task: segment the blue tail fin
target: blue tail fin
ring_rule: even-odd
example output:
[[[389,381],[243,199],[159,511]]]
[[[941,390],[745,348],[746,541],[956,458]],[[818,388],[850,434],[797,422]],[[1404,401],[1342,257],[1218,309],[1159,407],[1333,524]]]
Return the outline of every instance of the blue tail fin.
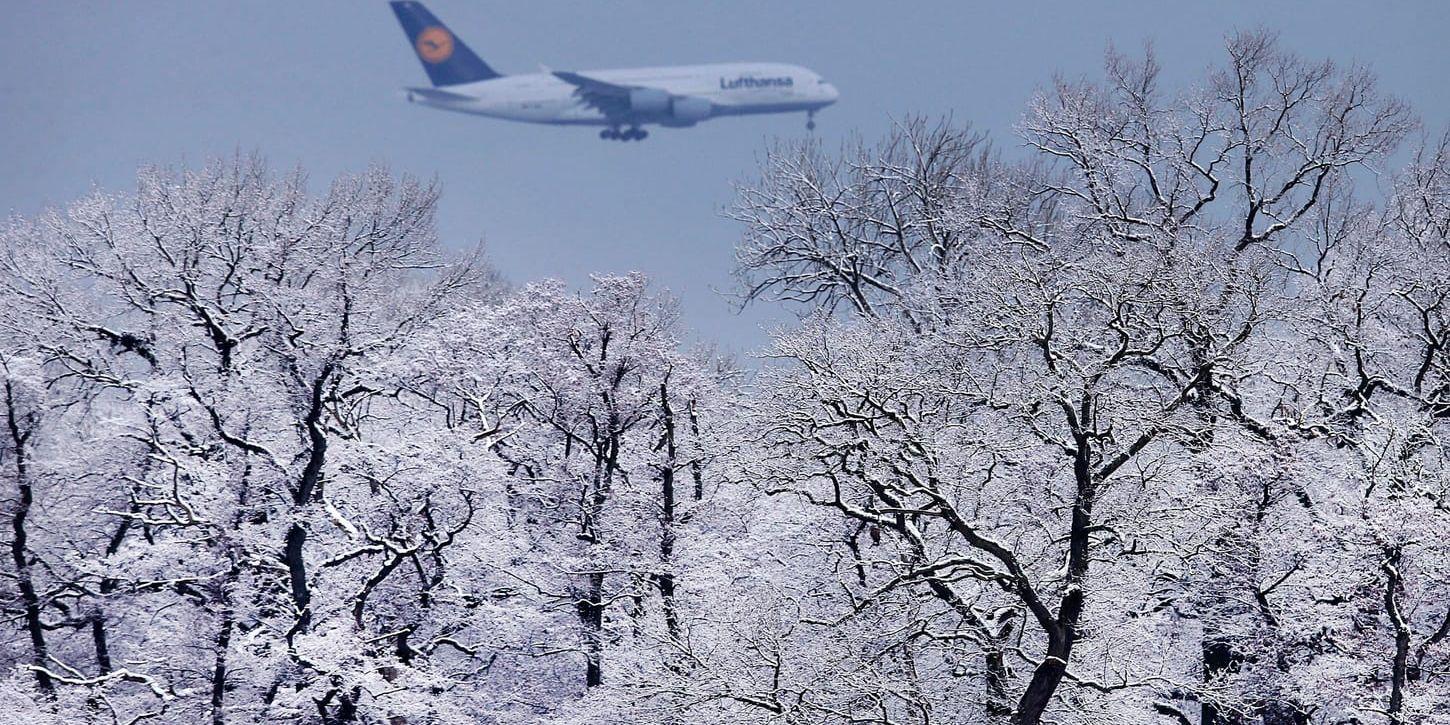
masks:
[[[449,86],[501,77],[459,39],[420,2],[413,0],[395,0],[390,4],[434,86]]]

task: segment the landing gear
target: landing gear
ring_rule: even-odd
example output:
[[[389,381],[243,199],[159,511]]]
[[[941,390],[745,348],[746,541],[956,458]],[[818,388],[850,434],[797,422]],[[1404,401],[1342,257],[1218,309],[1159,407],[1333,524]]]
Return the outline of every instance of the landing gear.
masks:
[[[637,127],[632,127],[623,131],[616,128],[608,128],[604,129],[599,132],[599,138],[607,140],[619,140],[623,141],[642,140],[648,136],[648,131]]]
[[[814,111],[808,111],[808,118],[807,122],[806,127],[808,131],[812,131],[816,128],[816,124],[814,120]]]

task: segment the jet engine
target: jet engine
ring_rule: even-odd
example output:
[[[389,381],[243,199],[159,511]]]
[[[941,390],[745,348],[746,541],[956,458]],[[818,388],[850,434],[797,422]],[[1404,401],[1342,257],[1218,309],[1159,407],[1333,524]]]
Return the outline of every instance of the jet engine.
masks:
[[[648,88],[630,89],[629,96],[630,111],[643,114],[656,114],[663,113],[669,110],[671,105],[671,100],[668,92],[660,89]]]
[[[712,103],[707,98],[693,97],[676,97],[672,102],[670,111],[673,119],[685,124],[691,124],[709,117],[713,109]]]

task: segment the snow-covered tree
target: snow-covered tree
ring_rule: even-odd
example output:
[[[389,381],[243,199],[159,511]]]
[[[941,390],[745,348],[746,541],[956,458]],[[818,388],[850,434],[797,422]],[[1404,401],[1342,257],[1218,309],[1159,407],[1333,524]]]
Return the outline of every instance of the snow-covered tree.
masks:
[[[1339,356],[1363,356],[1367,343],[1327,325],[1363,289],[1373,298],[1414,298],[1400,314],[1424,321],[1389,357],[1434,369],[1439,284],[1389,279],[1446,270],[1361,205],[1345,208],[1357,171],[1385,159],[1414,124],[1402,102],[1381,97],[1367,71],[1298,59],[1263,32],[1230,37],[1227,64],[1186,95],[1164,98],[1151,51],[1138,61],[1109,51],[1104,83],[1060,81],[1033,101],[1018,129],[1038,158],[1013,165],[969,153],[977,141],[966,132],[909,121],[876,150],[851,149],[838,161],[811,146],[772,153],[760,182],[743,189],[736,214],[748,223],[740,260],[745,299],[776,298],[816,304],[823,315],[778,339],[776,353],[791,364],[767,378],[755,421],[766,489],[836,513],[848,526],[806,532],[838,573],[837,618],[802,618],[840,628],[893,597],[913,603],[895,627],[875,623],[858,645],[877,656],[860,664],[895,684],[873,698],[814,703],[818,720],[874,716],[890,722],[927,721],[935,710],[1035,724],[1045,717],[1134,722],[1156,717],[1203,723],[1340,721],[1345,716],[1403,718],[1410,628],[1385,592],[1402,592],[1403,548],[1385,544],[1366,556],[1360,515],[1348,527],[1341,501],[1356,489],[1329,473],[1317,440],[1339,437],[1331,424],[1296,419],[1298,409],[1340,410],[1344,404],[1307,406],[1298,395],[1366,398],[1391,378]],[[1364,596],[1377,592],[1396,636],[1395,676],[1365,669],[1366,693],[1331,698],[1334,643],[1314,624],[1337,620],[1363,631],[1365,602],[1317,596],[1368,560]],[[1420,209],[1442,209],[1422,161],[1391,207],[1417,210],[1399,227],[1437,229]],[[1404,423],[1379,438],[1377,461],[1414,439],[1437,464],[1443,454]],[[1304,252],[1337,222],[1357,244]],[[975,683],[974,690],[923,674],[923,656]],[[1428,652],[1440,642],[1429,613],[1420,638]],[[1359,378],[1325,389],[1326,368]],[[904,669],[878,655],[909,652],[914,665]],[[1331,525],[1343,547],[1324,552],[1322,538]],[[1421,517],[1410,531],[1432,531],[1443,523]],[[1428,494],[1428,508],[1443,507],[1443,494]],[[858,319],[837,319],[843,301]]]

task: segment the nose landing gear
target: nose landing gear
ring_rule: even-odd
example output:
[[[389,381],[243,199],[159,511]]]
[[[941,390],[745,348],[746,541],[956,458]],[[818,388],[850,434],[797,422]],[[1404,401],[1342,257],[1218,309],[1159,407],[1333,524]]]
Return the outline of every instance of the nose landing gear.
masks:
[[[808,118],[807,122],[806,127],[808,131],[812,131],[816,128],[816,124],[814,120],[814,111],[808,111]]]
[[[645,139],[649,135],[646,130],[636,127],[632,127],[623,131],[616,127],[613,127],[604,129],[599,132],[599,138],[607,140],[618,140],[622,141],[641,140]]]

